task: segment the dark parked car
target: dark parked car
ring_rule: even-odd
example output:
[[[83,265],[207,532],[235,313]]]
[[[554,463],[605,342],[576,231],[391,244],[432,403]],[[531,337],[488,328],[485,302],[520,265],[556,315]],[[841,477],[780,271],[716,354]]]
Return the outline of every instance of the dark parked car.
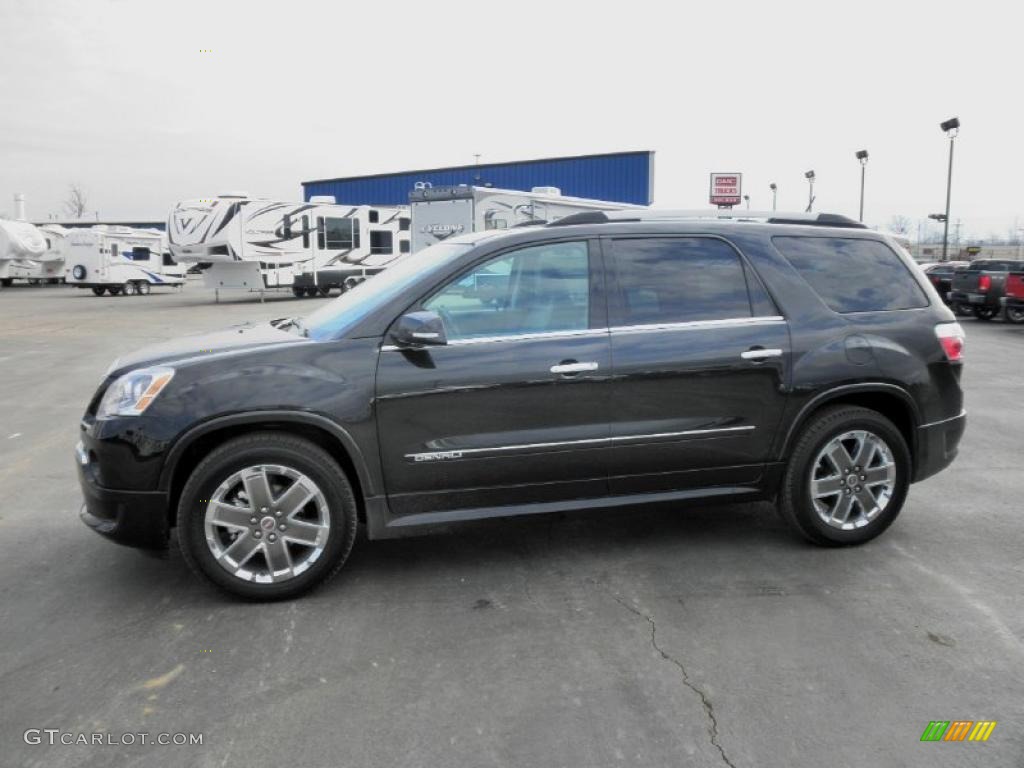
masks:
[[[1003,260],[978,259],[972,262],[965,268],[958,269],[953,276],[949,301],[954,310],[959,314],[973,315],[982,320],[990,320],[1001,313],[1007,273],[1012,270],[1020,268],[1022,262]]]
[[[87,526],[119,542],[144,547],[165,547],[173,527],[187,563],[219,586],[247,598],[270,599],[294,595],[322,581],[342,567],[362,521],[371,539],[413,533],[465,520],[593,508],[628,509],[641,502],[700,502],[772,499],[796,532],[821,545],[861,544],[883,532],[898,515],[910,486],[952,462],[965,425],[960,381],[963,332],[922,273],[884,237],[838,215],[708,214],[705,218],[653,212],[581,213],[544,226],[455,237],[411,256],[308,316],[245,326],[150,347],[116,361],[85,411],[77,453]]]
[[[964,268],[968,266],[969,262],[961,261],[950,261],[931,264],[923,269],[928,278],[935,288],[940,297],[948,306],[949,302],[949,294],[951,290],[952,278],[957,268]]]

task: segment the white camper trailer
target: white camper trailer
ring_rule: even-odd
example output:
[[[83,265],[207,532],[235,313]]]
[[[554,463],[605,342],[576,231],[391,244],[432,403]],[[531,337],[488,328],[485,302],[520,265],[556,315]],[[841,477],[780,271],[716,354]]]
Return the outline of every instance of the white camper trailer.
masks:
[[[414,252],[457,234],[490,229],[503,229],[535,223],[550,222],[568,215],[585,211],[630,209],[643,207],[630,204],[563,196],[557,187],[534,187],[530,192],[464,185],[436,187],[419,182],[409,195],[412,221],[412,248]]]
[[[333,197],[315,197],[304,203],[255,199],[242,194],[224,194],[212,199],[179,202],[170,213],[167,227],[169,246],[176,259],[186,264],[198,264],[203,271],[206,286],[215,289],[245,289],[256,291],[278,287],[290,287],[296,296],[328,295],[332,288],[344,289],[380,271],[401,255],[410,252],[410,221],[407,207],[393,207],[336,205]]]
[[[55,284],[64,281],[65,262],[68,246],[67,240],[70,231],[61,225],[53,224],[36,225],[46,242],[46,249],[44,253],[34,258],[23,266],[17,267],[19,274],[14,276],[23,278],[33,284],[46,283]]]
[[[65,276],[67,284],[90,289],[99,297],[107,291],[113,296],[123,295],[148,294],[153,286],[182,286],[186,278],[185,267],[177,265],[166,248],[164,234],[156,230],[140,229],[122,226],[98,225],[85,229],[72,230],[68,237],[69,246]]]
[[[0,219],[0,285],[7,287],[11,285],[14,279],[28,276],[29,272],[34,268],[35,261],[45,254],[47,247],[46,240],[38,228],[26,221]]]

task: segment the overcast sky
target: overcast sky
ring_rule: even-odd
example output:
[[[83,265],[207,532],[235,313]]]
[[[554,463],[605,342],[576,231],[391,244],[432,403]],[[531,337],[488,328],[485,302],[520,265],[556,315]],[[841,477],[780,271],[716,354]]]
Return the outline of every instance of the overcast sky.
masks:
[[[802,209],[806,204],[805,169],[817,171],[817,209],[856,215],[860,169],[853,152],[868,148],[867,223],[884,225],[894,213],[917,218],[944,208],[947,144],[937,124],[955,114],[964,122],[954,158],[953,215],[978,234],[1005,233],[1019,213],[1024,226],[1021,12],[1003,3],[731,2],[711,4],[627,2],[345,2],[104,1],[0,0],[0,213],[12,211],[12,194],[24,191],[33,220],[59,210],[71,181],[84,186],[91,207],[105,218],[163,219],[175,201],[241,189],[260,196],[300,199],[300,180],[471,163],[478,152],[484,162],[636,149],[656,150],[655,204],[661,207],[705,207],[710,170],[741,171],[754,207],[770,207],[769,182],[779,184],[779,208]]]

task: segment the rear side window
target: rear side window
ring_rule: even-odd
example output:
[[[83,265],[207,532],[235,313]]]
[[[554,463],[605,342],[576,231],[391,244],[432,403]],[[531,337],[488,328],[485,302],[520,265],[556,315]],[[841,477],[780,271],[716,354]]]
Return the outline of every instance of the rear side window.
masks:
[[[631,238],[614,240],[612,247],[617,283],[612,309],[612,324],[618,326],[663,324],[752,317],[752,313],[743,266],[737,253],[727,243],[709,238]]]
[[[928,300],[912,274],[894,251],[881,241],[866,239],[814,237],[775,237],[772,242],[825,303],[835,312],[842,313],[913,309],[927,306]]]

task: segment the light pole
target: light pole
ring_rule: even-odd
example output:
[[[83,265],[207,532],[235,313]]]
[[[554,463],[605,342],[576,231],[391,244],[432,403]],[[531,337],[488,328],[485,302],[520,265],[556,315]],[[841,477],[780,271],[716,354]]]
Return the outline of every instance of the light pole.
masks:
[[[743,199],[744,199],[746,205],[746,209],[749,210],[750,208],[750,196],[748,195],[743,195]]]
[[[772,193],[772,210],[775,211],[777,203],[777,187],[776,183],[772,182],[769,186]]]
[[[865,173],[868,160],[868,152],[865,148],[865,150],[856,151],[855,155],[861,165],[860,205],[859,210],[859,221],[863,222],[864,214]]]
[[[942,261],[947,261],[948,237],[949,222],[951,195],[951,185],[953,164],[954,142],[960,127],[960,121],[956,116],[941,123],[940,127],[946,134],[949,138],[949,159],[947,183],[946,208],[944,218],[944,229],[943,240]]]
[[[815,179],[815,173],[813,169],[805,172],[804,176],[808,180],[809,186],[809,199],[806,211],[811,212],[815,198],[813,191]]]

